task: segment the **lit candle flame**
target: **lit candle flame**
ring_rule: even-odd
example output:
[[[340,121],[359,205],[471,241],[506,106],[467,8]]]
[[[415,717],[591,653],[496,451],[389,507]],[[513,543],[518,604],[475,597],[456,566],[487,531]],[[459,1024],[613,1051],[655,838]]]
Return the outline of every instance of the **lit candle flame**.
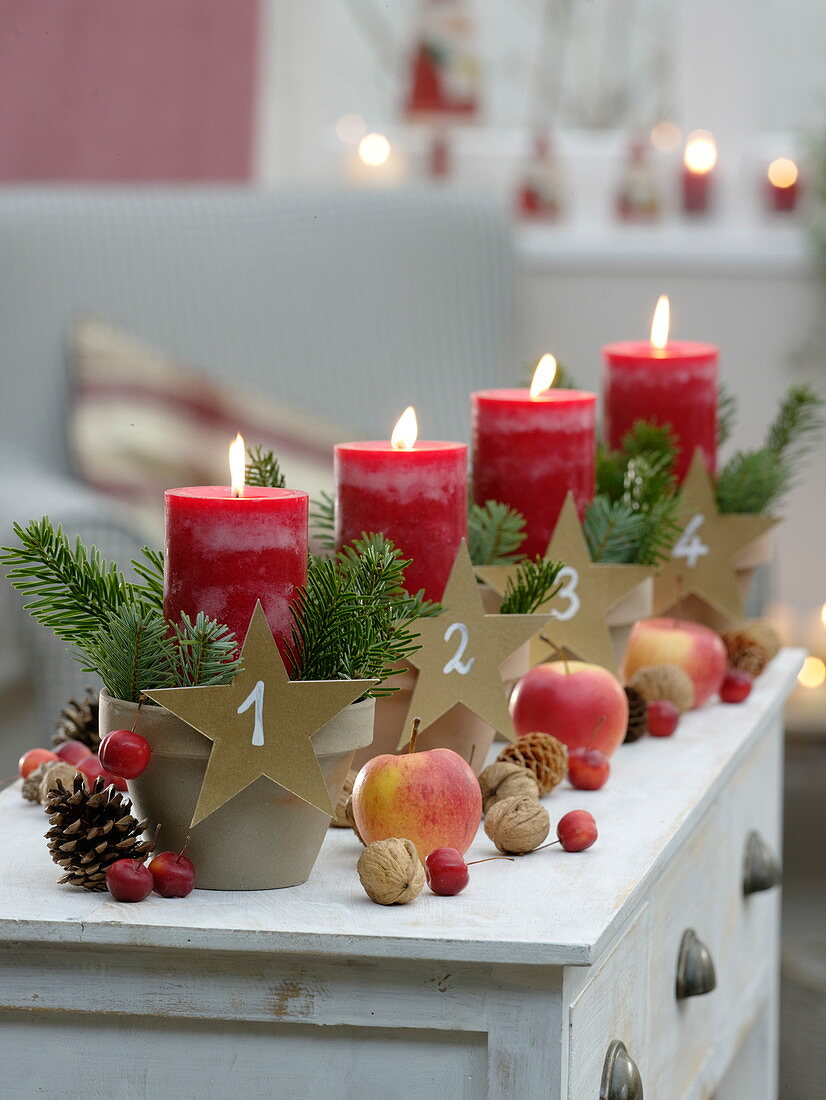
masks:
[[[822,625],[826,628],[826,601],[822,606],[820,612],[820,620]]]
[[[714,168],[717,158],[717,149],[715,137],[710,132],[703,130],[697,130],[690,134],[687,140],[684,155],[684,162],[687,169],[693,173],[701,175],[707,174]]]
[[[788,158],[781,157],[776,159],[770,163],[767,172],[769,182],[775,187],[782,189],[791,187],[797,182],[798,176],[798,168],[794,161]]]
[[[652,322],[650,337],[651,346],[655,349],[660,350],[664,349],[668,343],[670,320],[670,303],[667,295],[660,295],[657,302]]]
[[[798,681],[800,685],[806,688],[813,689],[820,687],[826,682],[826,666],[820,658],[810,656],[805,659],[803,666],[798,676]]]
[[[387,162],[391,154],[391,144],[384,134],[373,132],[364,136],[358,144],[358,158],[366,165],[370,167],[379,168]]]
[[[231,496],[236,499],[244,495],[246,450],[243,438],[239,432],[229,447],[229,459],[231,483]]]
[[[415,409],[411,405],[404,410],[394,428],[391,437],[391,446],[397,450],[412,450],[416,442],[418,434],[418,427]]]
[[[535,370],[530,388],[530,399],[535,399],[552,386],[557,372],[557,362],[553,355],[545,353],[540,359]]]

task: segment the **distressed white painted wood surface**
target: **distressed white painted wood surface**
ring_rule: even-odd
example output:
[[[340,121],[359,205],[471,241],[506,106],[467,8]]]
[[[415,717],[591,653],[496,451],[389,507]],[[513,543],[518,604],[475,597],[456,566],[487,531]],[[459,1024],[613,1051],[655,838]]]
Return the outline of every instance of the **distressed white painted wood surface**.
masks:
[[[597,818],[601,838],[591,851],[573,856],[552,848],[515,863],[492,863],[475,869],[470,887],[459,898],[441,899],[425,891],[413,905],[382,908],[367,900],[354,873],[360,845],[346,830],[330,830],[310,880],[301,887],[280,891],[236,893],[198,891],[182,901],[152,897],[139,905],[120,905],[106,895],[80,893],[55,885],[56,871],[42,838],[45,824],[41,809],[22,802],[17,785],[0,794],[0,940],[35,941],[300,953],[403,959],[444,959],[479,963],[591,964],[618,934],[651,882],[660,874],[681,841],[681,830],[699,820],[721,791],[747,751],[771,729],[800,666],[802,653],[787,649],[774,660],[744,705],[711,705],[685,716],[674,738],[645,740],[621,748],[614,758],[612,779],[601,792],[577,792],[564,785],[545,800],[553,821],[572,808],[587,807]],[[481,830],[470,852],[476,859],[492,853],[492,846]]]

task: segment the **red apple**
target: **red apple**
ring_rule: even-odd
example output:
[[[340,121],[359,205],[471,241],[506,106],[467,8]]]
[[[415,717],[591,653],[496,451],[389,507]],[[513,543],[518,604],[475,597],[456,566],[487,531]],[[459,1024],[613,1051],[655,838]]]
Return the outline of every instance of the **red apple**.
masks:
[[[55,761],[59,760],[58,755],[50,750],[38,748],[30,749],[20,757],[18,764],[18,772],[20,777],[25,779],[37,768],[43,763]]]
[[[535,666],[517,684],[511,696],[510,707],[516,731],[520,736],[537,731],[551,734],[570,748],[580,747],[597,748],[610,757],[624,740],[628,718],[628,699],[620,683],[609,671],[596,665],[573,661],[555,662]]]
[[[78,740],[69,739],[58,746],[55,750],[58,757],[67,762],[76,765],[82,760],[89,756],[93,755],[92,751],[82,742]]]
[[[630,680],[634,673],[641,668],[665,664],[674,664],[682,668],[694,682],[695,692],[694,706],[699,707],[719,690],[726,672],[727,658],[725,646],[717,633],[701,624],[669,618],[655,618],[638,621],[633,627],[625,656],[624,673],[626,680]]]
[[[423,863],[429,853],[438,848],[451,847],[463,854],[474,840],[481,817],[481,793],[478,780],[470,766],[456,753],[444,747],[401,755],[380,755],[368,761],[356,777],[352,794],[352,811],[358,831],[366,844],[393,837],[409,838],[414,844]]]

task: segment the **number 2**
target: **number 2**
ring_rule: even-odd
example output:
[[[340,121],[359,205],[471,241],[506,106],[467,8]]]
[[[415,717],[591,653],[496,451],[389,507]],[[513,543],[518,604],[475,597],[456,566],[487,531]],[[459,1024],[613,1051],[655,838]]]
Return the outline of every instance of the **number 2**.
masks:
[[[709,546],[705,544],[697,533],[705,521],[704,515],[698,512],[688,523],[674,545],[672,552],[672,558],[684,558],[688,567],[693,568],[698,564],[699,558],[709,554],[710,550]]]
[[[252,746],[264,746],[263,711],[264,689],[264,682],[259,679],[251,692],[238,708],[236,713],[240,715],[246,712],[250,706],[254,704],[254,722],[252,738]]]
[[[473,666],[475,658],[471,658],[467,661],[462,660],[469,641],[469,634],[467,626],[460,622],[454,622],[445,630],[444,639],[447,643],[455,632],[459,633],[459,644],[457,650],[444,666],[443,673],[448,674],[455,671],[462,675],[469,673]]]

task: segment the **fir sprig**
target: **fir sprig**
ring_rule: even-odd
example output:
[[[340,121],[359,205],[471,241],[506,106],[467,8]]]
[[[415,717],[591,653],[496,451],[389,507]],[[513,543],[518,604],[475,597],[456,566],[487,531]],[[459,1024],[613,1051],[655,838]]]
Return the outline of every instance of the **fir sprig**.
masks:
[[[733,436],[738,414],[738,405],[736,396],[722,382],[718,389],[717,414],[717,448],[722,448]]]
[[[142,583],[133,583],[131,587],[132,593],[140,593],[145,605],[162,611],[163,605],[164,583],[164,552],[144,546],[141,551],[142,559],[132,560],[131,564]]]
[[[404,587],[404,573],[410,562],[403,559],[400,551],[381,535],[370,535],[358,540],[331,558],[310,558],[306,585],[299,589],[292,607],[293,627],[289,656],[292,678],[303,680],[376,678],[381,682],[367,694],[374,696],[390,695],[395,689],[385,682],[398,672],[398,664],[418,650],[414,625],[419,615],[438,613],[439,607],[424,600],[421,594],[410,597]]]
[[[314,542],[320,549],[326,552],[332,552],[335,548],[335,503],[331,494],[324,490],[319,498],[311,502],[309,518],[310,532]]]
[[[768,430],[764,447],[750,451],[737,451],[719,473],[716,489],[718,507],[722,513],[762,514],[776,510],[785,496],[796,483],[803,466],[803,461],[822,433],[824,425],[824,397],[808,384],[796,384],[789,387]]]
[[[242,669],[236,636],[226,626],[200,612],[193,621],[182,611],[180,622],[174,625],[173,666],[173,678],[176,686],[213,686],[227,683]]]
[[[134,702],[140,701],[144,691],[174,686],[175,646],[168,633],[168,624],[158,612],[133,605],[124,605],[107,615],[103,624],[94,636],[76,643],[76,655],[81,661],[84,671],[98,673],[108,694],[117,699]]]
[[[538,556],[532,560],[525,560],[518,565],[514,574],[508,579],[500,610],[500,614],[533,614],[554,597],[561,587],[558,577],[565,563],[559,561],[552,561]]]
[[[286,486],[286,479],[281,469],[279,461],[271,450],[258,446],[247,449],[247,457],[245,471],[245,483],[251,486],[283,488]]]
[[[525,538],[525,520],[521,513],[498,501],[489,500],[483,505],[471,504],[468,517],[468,547],[471,560],[474,565],[507,565],[515,563],[525,556],[518,552]]]

